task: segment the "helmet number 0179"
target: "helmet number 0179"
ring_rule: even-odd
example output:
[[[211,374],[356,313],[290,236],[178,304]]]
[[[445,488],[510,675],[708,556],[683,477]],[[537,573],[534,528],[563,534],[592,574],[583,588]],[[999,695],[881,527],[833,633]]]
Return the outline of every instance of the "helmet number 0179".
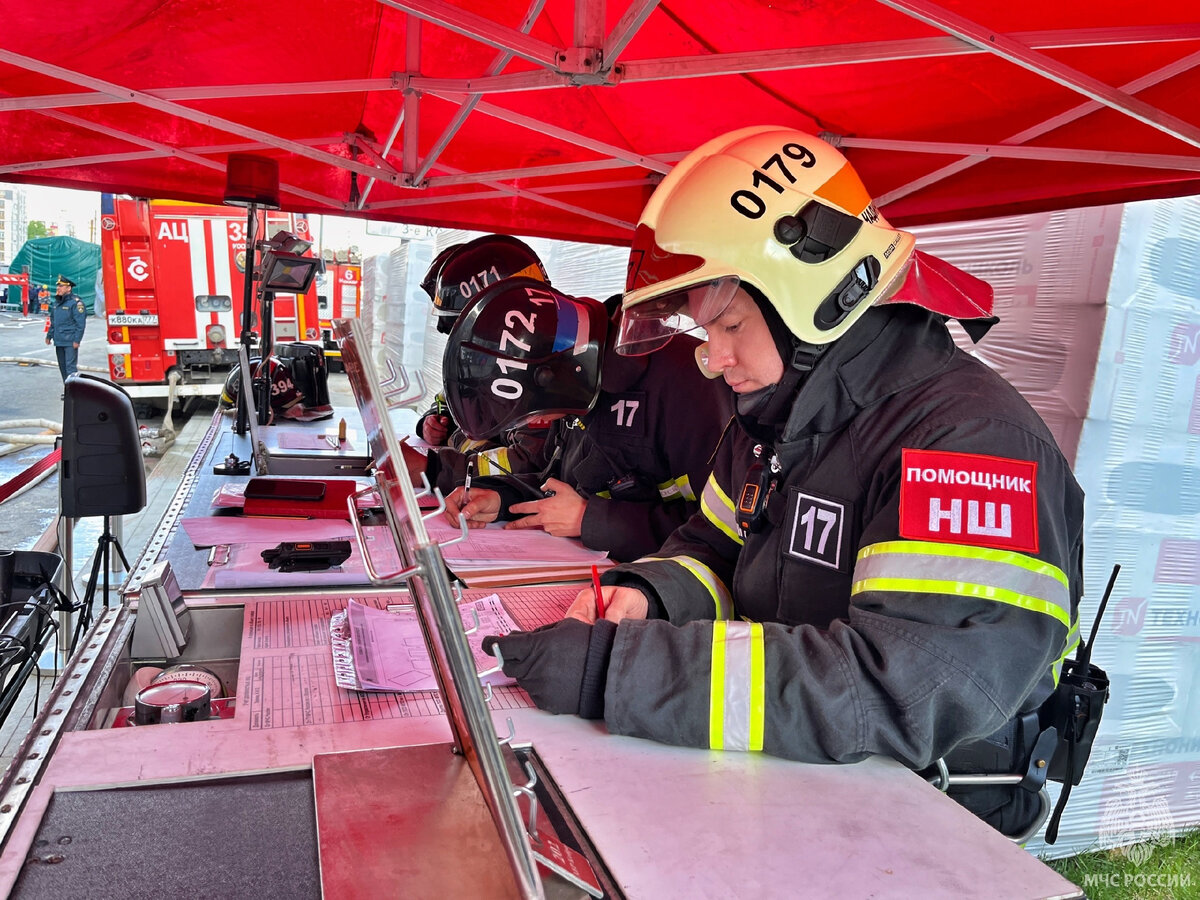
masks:
[[[801,144],[790,142],[781,147],[781,152],[773,154],[758,168],[754,169],[752,175],[752,186],[754,190],[740,189],[731,194],[730,201],[733,208],[741,214],[751,219],[761,218],[767,211],[767,203],[755,192],[759,188],[765,186],[780,194],[784,192],[783,186],[765,171],[774,166],[789,184],[794,184],[797,180],[788,167],[784,157],[797,161],[802,168],[810,168],[816,164],[816,156]]]

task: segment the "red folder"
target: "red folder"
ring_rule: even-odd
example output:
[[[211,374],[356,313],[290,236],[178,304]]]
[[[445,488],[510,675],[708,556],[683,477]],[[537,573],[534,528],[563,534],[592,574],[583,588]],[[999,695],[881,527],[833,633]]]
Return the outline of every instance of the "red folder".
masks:
[[[243,516],[330,518],[349,519],[348,498],[358,490],[355,479],[302,480],[275,478],[253,478],[247,485]],[[255,487],[263,487],[262,482],[269,482],[268,496],[255,495]],[[314,485],[323,485],[324,489],[319,497],[314,496]]]

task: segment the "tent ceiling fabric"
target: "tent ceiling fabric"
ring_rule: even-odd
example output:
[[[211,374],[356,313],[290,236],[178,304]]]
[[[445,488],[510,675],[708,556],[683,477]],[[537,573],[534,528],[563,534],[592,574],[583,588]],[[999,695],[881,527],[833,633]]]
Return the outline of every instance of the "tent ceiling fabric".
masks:
[[[229,0],[10,1],[0,37],[0,179],[220,203],[228,152],[261,152],[279,159],[284,207],[294,210],[624,244],[654,184],[680,156],[713,136],[745,125],[778,124],[831,135],[855,165],[894,224],[946,221],[1200,192],[1200,17],[1195,0],[1069,3],[969,0],[945,8],[920,0],[795,0],[770,6],[757,0],[375,0],[234,2]],[[351,172],[356,173],[360,200],[351,204]]]

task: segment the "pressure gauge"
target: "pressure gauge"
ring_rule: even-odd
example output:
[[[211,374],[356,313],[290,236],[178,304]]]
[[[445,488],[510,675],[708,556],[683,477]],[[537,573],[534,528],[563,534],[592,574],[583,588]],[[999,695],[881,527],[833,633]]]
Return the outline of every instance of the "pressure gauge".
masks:
[[[189,681],[198,682],[209,687],[211,698],[224,697],[223,685],[215,673],[204,667],[192,664],[176,664],[163,669],[153,680],[153,685],[173,681]]]
[[[139,725],[207,720],[210,716],[212,696],[209,686],[199,681],[174,680],[152,684],[138,692],[135,698],[134,722]]]

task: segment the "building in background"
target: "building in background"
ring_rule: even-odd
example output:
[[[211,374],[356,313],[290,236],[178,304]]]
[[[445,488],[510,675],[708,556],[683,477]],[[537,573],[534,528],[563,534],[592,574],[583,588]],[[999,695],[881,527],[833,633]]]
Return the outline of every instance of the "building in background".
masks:
[[[6,269],[25,241],[28,221],[26,211],[26,198],[24,190],[17,186],[0,188],[0,268]]]

